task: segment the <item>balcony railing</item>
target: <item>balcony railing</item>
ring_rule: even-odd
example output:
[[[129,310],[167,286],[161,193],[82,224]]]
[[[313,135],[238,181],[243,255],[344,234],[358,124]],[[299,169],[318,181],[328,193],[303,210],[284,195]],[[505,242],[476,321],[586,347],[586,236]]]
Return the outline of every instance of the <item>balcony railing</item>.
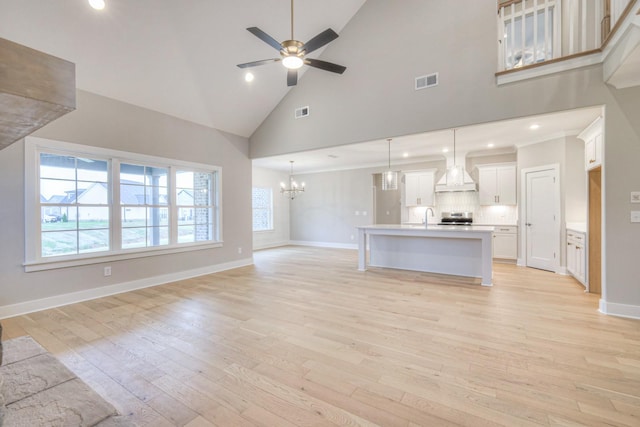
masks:
[[[608,40],[616,28],[616,24],[626,16],[635,0],[499,0],[498,13],[499,61],[498,68],[499,72],[534,66],[553,60],[558,60],[598,52]]]

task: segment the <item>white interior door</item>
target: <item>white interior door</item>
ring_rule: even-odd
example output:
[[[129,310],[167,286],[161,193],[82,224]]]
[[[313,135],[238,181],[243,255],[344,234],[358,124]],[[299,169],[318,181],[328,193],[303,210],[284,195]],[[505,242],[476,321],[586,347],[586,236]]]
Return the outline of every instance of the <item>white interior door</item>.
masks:
[[[556,173],[555,169],[526,172],[526,206],[524,222],[526,237],[526,266],[552,271],[555,271],[556,263],[556,258],[559,254],[557,246],[558,239],[556,235],[557,225],[557,196]]]

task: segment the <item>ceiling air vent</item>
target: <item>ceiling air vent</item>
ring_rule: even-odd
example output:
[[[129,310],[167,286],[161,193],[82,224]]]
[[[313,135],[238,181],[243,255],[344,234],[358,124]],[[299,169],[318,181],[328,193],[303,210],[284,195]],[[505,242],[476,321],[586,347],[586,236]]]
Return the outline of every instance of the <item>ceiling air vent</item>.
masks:
[[[418,90],[436,86],[438,85],[438,73],[435,73],[427,75],[418,77],[415,78],[415,90]]]
[[[305,117],[309,116],[310,110],[309,111],[309,106],[304,106],[306,107],[302,107],[295,109],[295,117],[296,119]]]

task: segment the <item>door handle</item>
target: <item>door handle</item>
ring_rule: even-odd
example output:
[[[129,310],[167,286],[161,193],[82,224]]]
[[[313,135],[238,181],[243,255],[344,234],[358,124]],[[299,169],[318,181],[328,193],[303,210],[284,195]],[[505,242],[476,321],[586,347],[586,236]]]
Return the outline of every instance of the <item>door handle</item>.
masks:
[[[530,223],[526,223],[525,225],[530,227],[531,226],[533,225]]]

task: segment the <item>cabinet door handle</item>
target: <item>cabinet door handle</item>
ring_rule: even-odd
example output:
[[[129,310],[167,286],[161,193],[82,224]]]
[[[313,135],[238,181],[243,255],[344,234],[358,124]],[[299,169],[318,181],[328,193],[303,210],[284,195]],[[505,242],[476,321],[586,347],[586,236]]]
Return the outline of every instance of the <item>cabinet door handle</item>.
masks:
[[[525,225],[530,227],[531,226],[533,225],[530,223],[526,223]]]
[[[595,159],[591,159],[590,158],[589,163],[595,163]]]

